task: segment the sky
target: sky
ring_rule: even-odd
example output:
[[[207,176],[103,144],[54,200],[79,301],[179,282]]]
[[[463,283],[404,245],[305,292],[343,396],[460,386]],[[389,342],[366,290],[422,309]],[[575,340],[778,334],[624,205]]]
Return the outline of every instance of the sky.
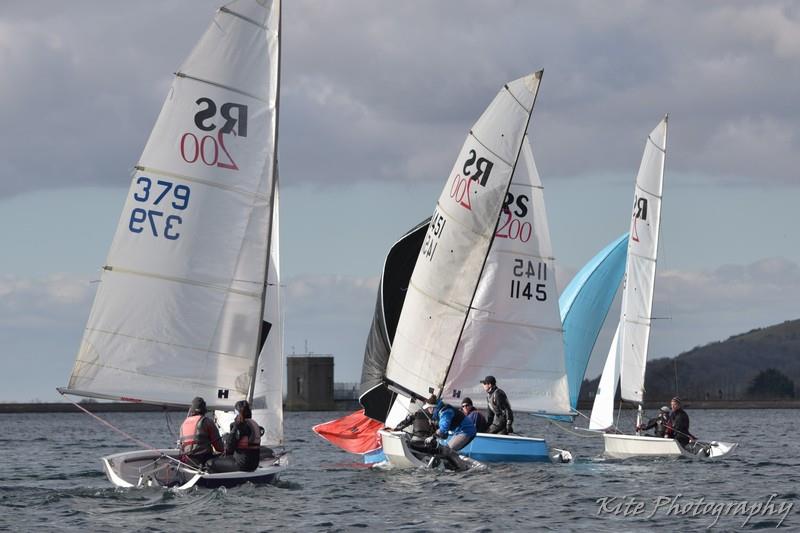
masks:
[[[800,199],[800,68],[800,5],[787,1],[693,2],[472,1],[294,0],[284,2],[279,153],[281,181],[281,252],[285,305],[285,350],[334,354],[336,382],[357,382],[384,255],[403,232],[430,214],[470,127],[505,82],[543,68],[544,74],[529,133],[542,181],[561,288],[589,258],[628,228],[635,176],[647,135],[667,112],[670,117],[654,316],[663,317],[652,328],[649,358],[665,357],[751,329],[800,318],[800,237],[795,213]],[[59,400],[54,388],[67,382],[105,258],[137,163],[175,72],[209,24],[219,1],[187,0],[123,2],[34,0],[0,5],[0,271],[0,401]],[[587,377],[598,376],[611,338],[608,327],[600,336]],[[615,302],[607,322],[614,327],[620,307]]]

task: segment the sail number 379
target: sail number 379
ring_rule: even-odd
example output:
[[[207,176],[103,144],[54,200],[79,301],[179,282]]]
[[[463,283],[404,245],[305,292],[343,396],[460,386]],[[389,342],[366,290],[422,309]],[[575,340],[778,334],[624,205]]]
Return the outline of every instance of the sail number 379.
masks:
[[[154,180],[145,176],[141,176],[136,179],[134,188],[133,199],[137,202],[155,207],[155,209],[136,207],[131,211],[129,222],[129,231],[139,234],[144,233],[157,237],[162,237],[168,240],[177,240],[180,236],[179,228],[182,222],[181,216],[174,214],[168,214],[165,209],[171,208],[177,211],[186,210],[189,204],[190,194],[190,189],[187,185],[177,184],[164,180]]]

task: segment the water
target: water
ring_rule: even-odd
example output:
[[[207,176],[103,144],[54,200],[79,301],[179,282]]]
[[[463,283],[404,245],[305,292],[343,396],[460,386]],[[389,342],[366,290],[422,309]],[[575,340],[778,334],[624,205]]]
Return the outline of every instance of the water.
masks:
[[[338,450],[315,435],[310,427],[345,413],[286,413],[286,444],[292,451],[292,466],[275,486],[246,485],[231,489],[194,489],[185,493],[159,489],[114,489],[106,479],[98,462],[100,456],[138,447],[82,414],[28,414],[0,415],[4,453],[0,457],[0,530],[27,531],[55,530],[126,531],[270,530],[309,531],[392,530],[423,531],[640,530],[704,530],[715,521],[713,514],[668,514],[667,503],[648,519],[659,498],[678,498],[677,503],[750,501],[766,503],[771,494],[777,494],[772,506],[795,504],[783,523],[783,530],[800,530],[800,450],[796,432],[798,413],[792,410],[689,410],[693,433],[741,443],[734,455],[721,462],[700,462],[683,459],[610,461],[601,460],[602,439],[575,434],[533,417],[518,415],[515,428],[532,436],[544,436],[553,445],[571,450],[577,459],[573,465],[536,464],[490,465],[487,470],[462,473],[430,471],[373,472],[356,463],[354,456]],[[103,414],[123,429],[158,447],[174,442],[163,414],[157,413]],[[755,516],[742,528],[745,516],[721,516],[714,528],[725,530],[775,528],[781,516]],[[182,417],[171,413],[171,432],[175,431]],[[629,503],[628,517],[621,507],[616,515],[614,502]],[[603,509],[597,499],[609,498]],[[644,506],[635,515],[637,501]]]

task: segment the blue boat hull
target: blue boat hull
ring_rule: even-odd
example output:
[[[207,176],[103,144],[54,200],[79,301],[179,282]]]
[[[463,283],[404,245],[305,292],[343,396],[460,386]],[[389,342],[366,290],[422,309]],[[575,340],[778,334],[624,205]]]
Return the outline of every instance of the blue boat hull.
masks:
[[[462,449],[459,453],[482,462],[551,462],[549,447],[544,439],[530,438],[508,435],[478,434],[469,445]]]
[[[495,435],[479,433],[468,446],[459,451],[460,454],[482,462],[551,462],[550,449],[544,439],[531,438],[508,435]],[[365,463],[369,464],[383,462],[386,458],[382,450],[378,449],[363,456]]]

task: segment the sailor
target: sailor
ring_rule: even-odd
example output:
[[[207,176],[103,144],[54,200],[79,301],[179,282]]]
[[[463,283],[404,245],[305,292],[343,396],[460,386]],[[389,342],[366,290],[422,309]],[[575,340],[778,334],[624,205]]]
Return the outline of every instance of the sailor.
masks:
[[[646,431],[654,428],[654,435],[661,438],[665,437],[667,428],[669,424],[671,411],[669,407],[665,406],[662,406],[657,416],[651,419],[645,424],[637,427],[637,431]]]
[[[438,428],[434,434],[426,439],[425,443],[429,446],[434,446],[433,453],[449,463],[453,469],[461,471],[468,469],[467,465],[459,456],[457,452],[469,444],[477,433],[475,426],[463,413],[433,396],[431,396],[422,408],[431,415],[434,426]]]
[[[225,455],[214,459],[209,464],[210,471],[215,473],[226,472],[244,471],[251,472],[258,468],[260,460],[261,440],[262,428],[253,420],[250,405],[246,400],[240,400],[235,405],[234,411],[236,416],[230,427],[230,431],[225,437]]]
[[[488,375],[480,382],[487,394],[487,405],[488,403],[487,422],[489,425],[488,433],[499,434],[508,434],[513,433],[513,412],[505,392],[497,387],[495,376]]]
[[[223,452],[223,444],[216,426],[212,420],[206,417],[207,408],[204,399],[196,396],[192,401],[187,417],[183,422],[180,428],[180,437],[179,441],[181,454],[180,460],[193,466],[200,467],[213,457],[215,452],[219,453]]]
[[[432,422],[430,414],[426,412],[424,408],[418,408],[415,412],[411,413],[403,420],[392,429],[398,432],[411,425],[412,429],[411,438],[409,443],[411,447],[419,451],[430,452],[432,447],[425,444],[426,439],[434,434],[436,429]]]
[[[484,416],[479,411],[475,409],[471,398],[465,397],[461,403],[461,411],[472,421],[476,428],[477,432],[485,432],[488,428],[488,424]]]
[[[680,398],[674,397],[671,401],[671,422],[667,429],[667,435],[676,440],[684,449],[688,444],[692,437],[689,431],[689,427],[690,423],[688,414],[683,410]]]

